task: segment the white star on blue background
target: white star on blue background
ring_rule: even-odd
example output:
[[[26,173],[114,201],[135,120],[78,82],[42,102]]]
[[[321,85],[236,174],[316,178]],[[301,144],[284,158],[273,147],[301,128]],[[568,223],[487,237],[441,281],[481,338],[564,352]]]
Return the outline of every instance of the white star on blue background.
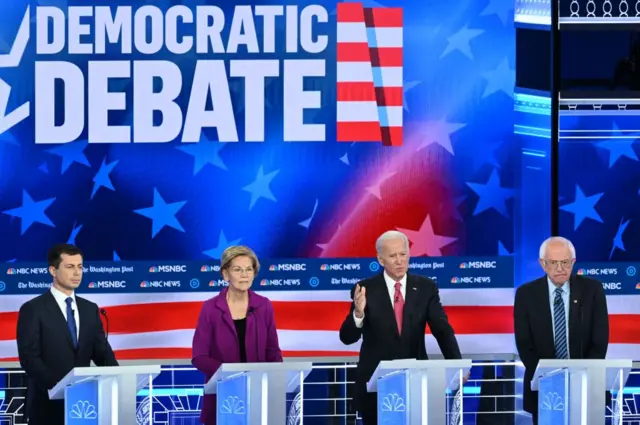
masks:
[[[75,245],[77,236],[81,230],[83,226],[82,224],[76,227],[75,223],[74,222],[74,226],[67,242],[69,244]]]
[[[220,156],[220,152],[226,145],[226,143],[216,142],[211,142],[202,135],[199,142],[186,144],[178,147],[178,149],[194,157],[194,163],[193,176],[197,174],[208,164],[212,165],[226,171],[227,167]]]
[[[20,207],[4,211],[4,214],[20,218],[21,220],[21,235],[27,231],[33,223],[40,223],[51,227],[55,227],[52,221],[45,215],[45,210],[54,202],[56,198],[51,198],[40,201],[34,201],[25,189],[23,190],[22,203]]]
[[[256,178],[252,183],[244,187],[243,190],[251,193],[251,199],[249,209],[250,211],[260,198],[264,198],[276,202],[278,201],[273,194],[269,186],[271,182],[279,172],[280,170],[273,171],[265,175],[262,166],[260,166],[257,173]]]
[[[152,220],[152,239],[166,226],[170,227],[183,232],[185,231],[175,215],[186,203],[186,201],[184,201],[167,204],[162,197],[156,188],[154,188],[153,206],[141,209],[134,210],[135,213],[142,215]]]
[[[218,241],[217,247],[204,251],[204,254],[214,259],[218,259],[219,260],[222,256],[224,250],[230,246],[237,245],[241,240],[241,238],[236,239],[231,241],[228,241],[225,234],[223,230],[221,230]]]
[[[602,196],[603,193],[596,194],[591,196],[586,197],[580,187],[576,184],[576,193],[574,202],[560,207],[561,210],[574,214],[574,232],[586,218],[590,218],[601,223],[603,222],[603,220],[595,209],[595,206]]]
[[[64,174],[69,167],[74,163],[78,163],[90,167],[90,163],[84,153],[84,151],[88,145],[88,141],[81,141],[63,144],[50,149],[49,152],[62,158],[61,169],[61,174]]]
[[[453,51],[457,50],[472,60],[474,59],[470,44],[471,40],[485,32],[484,30],[474,29],[470,29],[466,25],[455,34],[447,38],[448,44],[446,48],[440,57],[441,59]]]
[[[478,195],[478,202],[473,214],[477,215],[484,211],[493,208],[505,217],[509,217],[506,204],[506,200],[514,196],[514,189],[504,188],[500,186],[500,178],[497,169],[494,168],[486,184],[470,182],[465,183]]]
[[[111,181],[109,175],[119,161],[117,160],[112,162],[108,164],[106,162],[106,158],[104,158],[101,165],[99,170],[96,174],[93,180],[94,184],[91,196],[91,200],[98,190],[102,187],[104,187],[113,191],[115,190]]]
[[[499,18],[503,25],[506,25],[512,17],[513,13],[513,7],[514,3],[510,0],[491,0],[487,6],[479,16],[490,16],[495,14]]]

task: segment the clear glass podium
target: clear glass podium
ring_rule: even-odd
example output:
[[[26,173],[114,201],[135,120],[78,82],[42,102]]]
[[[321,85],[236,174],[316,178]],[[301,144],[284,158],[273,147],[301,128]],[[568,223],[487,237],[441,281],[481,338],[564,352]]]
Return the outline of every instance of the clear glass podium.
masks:
[[[538,424],[571,425],[604,425],[606,413],[606,391],[611,391],[613,398],[613,418],[612,425],[618,425],[622,423],[622,400],[623,390],[632,367],[632,360],[581,359],[571,360],[548,359],[540,361],[534,375],[531,385],[532,390],[538,391]]]
[[[405,360],[381,361],[366,387],[369,392],[377,392],[378,408],[378,420],[379,424],[410,425],[432,425],[453,424],[462,425],[463,404],[462,391],[462,380],[471,367],[471,360],[424,360],[407,359]],[[453,405],[450,409],[447,399],[447,392],[455,393]]]

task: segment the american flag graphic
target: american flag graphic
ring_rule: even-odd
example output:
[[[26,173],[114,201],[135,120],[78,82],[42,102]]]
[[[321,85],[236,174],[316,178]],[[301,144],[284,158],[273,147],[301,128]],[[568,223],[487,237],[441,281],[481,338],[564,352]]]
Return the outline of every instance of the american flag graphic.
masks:
[[[212,293],[139,294],[79,294],[96,303],[108,313],[110,329],[109,340],[119,360],[138,359],[191,359],[192,336],[202,304]],[[286,357],[321,357],[358,355],[359,343],[349,346],[342,345],[338,336],[340,326],[350,308],[349,291],[339,290],[321,291],[279,291],[257,292],[270,298],[273,303],[281,350]],[[439,294],[455,332],[463,355],[480,354],[505,354],[516,353],[513,332],[513,289],[442,289]],[[610,344],[607,358],[640,358],[640,335],[635,324],[640,316],[637,306],[637,298],[631,295],[607,296],[610,322]],[[0,310],[0,361],[17,361],[16,324],[20,306],[33,296],[19,295],[2,296]],[[436,342],[427,329],[426,340],[428,354],[441,354]]]
[[[403,19],[401,8],[363,8],[362,3],[337,3],[337,140],[346,142],[363,141],[380,141],[386,146],[401,146],[403,127]]]

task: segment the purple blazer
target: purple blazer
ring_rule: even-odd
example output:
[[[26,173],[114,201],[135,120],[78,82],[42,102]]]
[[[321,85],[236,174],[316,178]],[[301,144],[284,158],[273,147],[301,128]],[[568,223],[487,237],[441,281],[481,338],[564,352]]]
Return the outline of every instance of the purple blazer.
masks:
[[[205,374],[206,383],[223,363],[237,363],[241,362],[237,333],[226,299],[227,287],[216,296],[204,302],[193,337],[192,352],[192,364],[200,371]],[[273,307],[269,299],[249,290],[249,297],[245,344],[247,362],[282,362],[283,358],[280,348],[275,324]],[[205,425],[216,425],[216,395],[204,395],[200,420]]]

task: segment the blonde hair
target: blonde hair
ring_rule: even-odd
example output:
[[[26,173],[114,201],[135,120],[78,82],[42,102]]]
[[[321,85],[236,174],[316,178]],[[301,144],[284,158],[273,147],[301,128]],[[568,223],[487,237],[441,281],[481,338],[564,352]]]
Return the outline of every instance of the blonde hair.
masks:
[[[244,256],[249,257],[252,263],[254,270],[254,274],[257,275],[259,271],[260,266],[259,261],[254,251],[249,248],[245,246],[230,246],[224,250],[221,260],[220,270],[221,272],[229,268],[234,259],[238,257]]]

